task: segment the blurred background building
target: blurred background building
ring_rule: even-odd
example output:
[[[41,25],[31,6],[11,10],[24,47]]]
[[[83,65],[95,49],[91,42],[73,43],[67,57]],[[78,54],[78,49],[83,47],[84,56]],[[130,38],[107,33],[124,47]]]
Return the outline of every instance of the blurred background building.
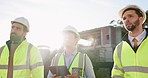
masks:
[[[91,41],[92,42],[90,46],[86,46],[80,45],[79,47],[81,52],[86,52],[92,61],[94,68],[95,73],[97,77],[98,78],[110,78],[110,72],[113,65],[113,52],[115,48],[116,45],[121,41],[123,36],[124,36],[125,33],[127,33],[125,29],[123,27],[119,26],[113,26],[109,25],[111,26],[105,26],[98,28],[88,30],[80,32],[81,38],[87,40]]]

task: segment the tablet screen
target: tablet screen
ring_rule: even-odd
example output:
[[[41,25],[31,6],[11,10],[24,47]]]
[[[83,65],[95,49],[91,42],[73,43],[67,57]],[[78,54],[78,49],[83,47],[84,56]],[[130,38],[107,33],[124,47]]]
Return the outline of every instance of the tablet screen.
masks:
[[[50,70],[52,74],[56,74],[58,76],[65,76],[70,75],[70,73],[66,66],[50,66],[49,69]]]

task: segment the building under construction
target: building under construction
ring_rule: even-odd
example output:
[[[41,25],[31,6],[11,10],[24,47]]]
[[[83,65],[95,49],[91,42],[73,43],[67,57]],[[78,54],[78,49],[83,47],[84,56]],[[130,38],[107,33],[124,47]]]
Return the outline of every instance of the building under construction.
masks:
[[[97,78],[110,78],[110,74],[113,63],[113,52],[116,46],[122,39],[122,38],[126,32],[124,28],[120,26],[115,27],[113,26],[106,26],[98,28],[97,28],[84,31],[80,32],[81,38],[82,39],[88,40],[92,42],[91,45],[92,46],[82,46],[81,44],[80,48],[81,52],[86,52],[92,61],[96,75]]]

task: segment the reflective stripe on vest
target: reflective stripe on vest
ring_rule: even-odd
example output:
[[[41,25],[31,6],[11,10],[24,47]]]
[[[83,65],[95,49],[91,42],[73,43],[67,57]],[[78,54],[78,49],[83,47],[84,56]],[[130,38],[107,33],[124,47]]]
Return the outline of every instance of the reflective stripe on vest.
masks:
[[[122,61],[121,57],[122,51],[122,45],[126,42],[122,41],[117,48],[117,53],[120,63],[122,66],[122,68],[119,68],[119,67],[115,65],[114,68],[117,70],[121,70],[123,72],[135,72],[148,73],[148,67],[140,66],[126,66],[122,65]]]
[[[123,42],[119,43],[119,46],[117,48],[117,54],[121,65],[122,67],[121,55],[122,48]]]
[[[136,66],[124,66],[123,68],[125,72],[139,72],[148,73],[148,67]]]
[[[37,67],[40,66],[44,65],[43,64],[42,62],[39,62],[30,66],[30,52],[33,45],[31,44],[29,44],[27,54],[26,60],[27,58],[26,63],[25,65],[21,65],[13,66],[13,70],[19,70],[28,69],[32,70]],[[8,65],[0,65],[0,69],[8,69]],[[1,54],[5,46],[4,46],[0,48],[0,57],[1,55]]]
[[[119,61],[122,67],[121,56],[121,54],[123,42],[120,42],[118,46],[117,47],[117,55],[119,59]],[[124,73],[124,72],[123,68],[120,68],[116,65],[114,65],[114,69],[119,70]]]
[[[82,78],[84,76],[84,72],[85,60],[86,54],[83,54],[79,52],[78,53],[75,57],[69,69],[69,72],[72,73],[72,69],[73,65],[78,68],[82,68],[82,76],[81,74]],[[53,58],[53,62],[52,66],[60,66],[65,65],[64,57],[63,53],[60,53],[56,54],[56,55],[54,59]],[[75,63],[77,64],[74,64]]]
[[[0,56],[1,58],[1,54],[5,46],[2,46],[0,49]]]
[[[123,69],[118,67],[117,65],[114,65],[114,69],[119,70],[124,73]]]

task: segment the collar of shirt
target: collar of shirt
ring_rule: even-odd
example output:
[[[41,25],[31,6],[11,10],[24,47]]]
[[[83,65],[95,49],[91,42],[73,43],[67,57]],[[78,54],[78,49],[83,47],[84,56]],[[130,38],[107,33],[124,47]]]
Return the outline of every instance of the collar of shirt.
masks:
[[[68,68],[69,68],[74,58],[78,52],[77,53],[77,49],[75,49],[70,55],[66,54],[65,50],[63,54],[64,56],[67,69]]]
[[[138,40],[138,45],[141,44],[141,43],[145,37],[146,35],[146,30],[144,28],[144,31],[136,37],[134,37],[133,37],[128,34],[128,38],[132,46],[134,46],[134,43],[131,41],[135,38]]]
[[[64,53],[63,53],[65,57],[69,57],[72,55],[75,56],[77,53],[77,49],[75,49],[71,54],[70,56],[67,55],[65,50]]]

